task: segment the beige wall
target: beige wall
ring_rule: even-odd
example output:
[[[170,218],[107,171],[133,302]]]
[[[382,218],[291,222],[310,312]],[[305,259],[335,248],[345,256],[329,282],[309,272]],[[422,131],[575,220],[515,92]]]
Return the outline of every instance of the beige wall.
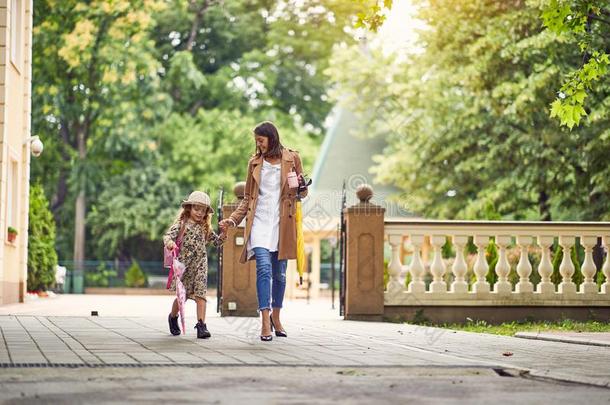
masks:
[[[30,135],[31,44],[32,8],[32,0],[0,0],[0,145],[1,149],[0,160],[1,167],[0,174],[0,304],[22,301],[25,293],[27,270],[27,237],[28,215],[29,173],[30,156],[29,151],[29,143],[23,143]],[[7,238],[7,226],[12,226],[18,229],[18,235],[15,243],[8,243]],[[18,52],[12,52],[12,47],[15,42],[12,36],[15,31],[18,35]],[[8,218],[10,204],[15,213]],[[16,26],[12,27],[13,21],[19,21]],[[14,9],[16,3],[19,7]]]

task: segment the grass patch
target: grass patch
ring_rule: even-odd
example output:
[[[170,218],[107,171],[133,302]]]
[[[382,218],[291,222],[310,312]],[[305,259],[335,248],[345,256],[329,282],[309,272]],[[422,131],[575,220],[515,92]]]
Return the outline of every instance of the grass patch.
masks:
[[[610,323],[600,322],[596,321],[580,322],[567,319],[559,322],[509,322],[496,325],[491,325],[484,321],[470,321],[465,324],[445,324],[440,327],[456,330],[503,335],[511,336],[518,332],[543,332],[547,331],[558,332],[610,332]]]

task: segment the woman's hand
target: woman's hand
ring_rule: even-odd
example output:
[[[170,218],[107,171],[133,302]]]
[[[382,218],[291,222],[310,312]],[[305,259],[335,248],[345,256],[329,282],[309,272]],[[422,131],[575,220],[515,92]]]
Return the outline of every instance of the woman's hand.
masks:
[[[174,250],[176,246],[175,242],[173,240],[169,240],[166,244],[166,248],[169,250]]]
[[[233,225],[233,221],[229,219],[224,219],[219,222],[219,227],[221,231],[221,233],[226,234],[227,230]]]

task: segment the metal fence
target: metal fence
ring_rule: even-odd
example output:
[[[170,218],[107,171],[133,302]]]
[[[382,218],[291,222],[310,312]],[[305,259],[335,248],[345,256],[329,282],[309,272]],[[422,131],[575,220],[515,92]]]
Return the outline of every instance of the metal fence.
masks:
[[[86,287],[137,287],[159,289],[165,288],[169,269],[163,268],[163,261],[130,261],[108,260],[86,260],[79,265],[73,261],[60,261],[58,265],[66,267],[66,277],[62,292],[69,293],[83,293]],[[216,267],[213,258],[209,257],[208,285],[214,285],[217,275]]]

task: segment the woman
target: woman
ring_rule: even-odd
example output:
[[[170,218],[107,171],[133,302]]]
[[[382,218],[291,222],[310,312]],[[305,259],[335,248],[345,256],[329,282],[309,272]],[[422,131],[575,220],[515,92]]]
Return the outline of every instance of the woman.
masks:
[[[298,153],[282,146],[277,129],[271,122],[263,122],[254,129],[254,135],[257,153],[249,160],[244,197],[235,211],[219,224],[224,234],[228,226],[236,226],[246,217],[245,238],[246,242],[240,260],[241,264],[252,259],[256,260],[258,302],[262,320],[261,341],[272,341],[272,327],[277,337],[288,337],[281,323],[280,316],[286,283],[286,273],[287,259],[296,259],[296,240],[295,201],[297,188],[290,188],[287,180],[289,172],[296,172],[301,185],[303,185],[301,160]],[[302,197],[307,196],[307,189],[301,192]]]

